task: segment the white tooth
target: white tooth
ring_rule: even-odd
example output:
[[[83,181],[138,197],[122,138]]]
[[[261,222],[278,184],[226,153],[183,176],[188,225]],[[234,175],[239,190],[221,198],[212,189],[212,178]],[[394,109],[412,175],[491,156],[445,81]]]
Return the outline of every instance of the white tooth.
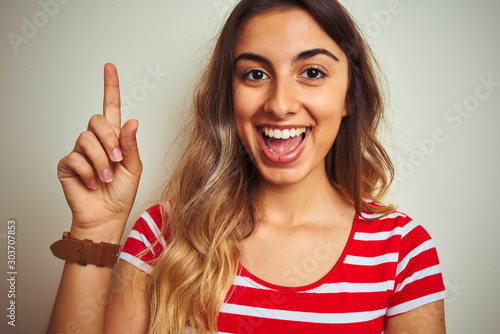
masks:
[[[274,131],[272,128],[270,129],[269,130],[268,136],[270,137],[273,137],[274,135]]]
[[[289,139],[290,137],[290,130],[286,129],[282,131],[281,138],[284,139]]]
[[[301,134],[301,129],[300,128],[296,128],[295,130],[294,128],[296,135],[296,136],[300,136]]]
[[[265,136],[268,136],[269,132],[269,128],[265,127],[263,128]]]
[[[305,133],[306,132],[306,128],[304,127],[302,128],[301,129],[301,133]]]
[[[277,129],[275,129],[274,132],[274,138],[279,139],[281,139],[281,130]]]

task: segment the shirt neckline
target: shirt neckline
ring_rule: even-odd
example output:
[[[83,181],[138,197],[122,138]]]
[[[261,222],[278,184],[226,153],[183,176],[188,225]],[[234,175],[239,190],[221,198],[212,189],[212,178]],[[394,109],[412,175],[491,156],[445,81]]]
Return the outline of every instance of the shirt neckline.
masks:
[[[357,211],[354,217],[353,222],[349,236],[346,244],[339,258],[332,268],[327,274],[317,281],[308,285],[295,287],[291,287],[278,285],[270,283],[254,275],[248,270],[239,262],[238,274],[239,276],[249,278],[258,284],[265,288],[281,292],[285,294],[293,294],[315,289],[319,287],[326,282],[331,281],[331,277],[339,270],[344,262],[347,255],[348,255],[354,239],[354,235],[357,229],[359,218]]]

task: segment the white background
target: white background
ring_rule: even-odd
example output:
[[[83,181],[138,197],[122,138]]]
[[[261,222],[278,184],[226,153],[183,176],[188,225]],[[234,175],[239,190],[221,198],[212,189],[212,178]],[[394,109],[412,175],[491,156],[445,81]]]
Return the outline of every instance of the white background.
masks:
[[[129,96],[127,118],[137,118],[140,122],[138,137],[144,170],[137,200],[128,227],[154,199],[154,193],[166,177],[166,167],[174,163],[177,156],[175,148],[165,159],[165,153],[184,126],[194,79],[202,67],[214,36],[227,11],[233,4],[233,0],[133,1],[66,1],[58,6],[43,6],[37,1],[1,0],[0,5],[0,145],[1,152],[0,189],[0,269],[6,273],[7,221],[14,217],[17,222],[17,245],[16,328],[7,326],[7,282],[3,278],[0,287],[0,333],[44,333],[47,326],[63,263],[51,255],[49,245],[69,229],[71,216],[55,173],[56,162],[69,151],[80,132],[85,130],[89,117],[102,109],[102,67],[107,62],[115,63],[119,71],[122,94]],[[500,161],[499,157],[500,91],[499,1],[495,0],[399,0],[343,0],[344,4],[353,14],[368,38],[386,76],[390,94],[389,123],[393,132],[385,139],[399,171],[389,198],[429,231],[438,249],[449,297],[446,301],[448,333],[498,333],[498,310],[500,306],[499,221],[497,217]],[[145,89],[143,82],[152,70],[161,72],[156,88]],[[55,0],[42,0],[42,4],[53,4]],[[483,81],[497,83],[486,87]],[[455,112],[462,107],[463,116]]]

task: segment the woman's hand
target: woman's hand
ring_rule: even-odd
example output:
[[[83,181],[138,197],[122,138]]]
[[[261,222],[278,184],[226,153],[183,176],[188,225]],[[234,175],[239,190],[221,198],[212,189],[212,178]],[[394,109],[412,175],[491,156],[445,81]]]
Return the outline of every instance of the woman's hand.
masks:
[[[104,93],[103,114],[93,115],[89,121],[87,131],[82,132],[78,138],[72,152],[60,160],[58,167],[58,178],[62,185],[65,196],[73,215],[71,231],[71,236],[80,239],[91,239],[95,242],[101,241],[118,243],[120,239],[135,198],[142,169],[136,139],[136,133],[138,126],[137,120],[130,120],[121,126],[120,96],[118,75],[114,65],[107,63],[104,68]]]

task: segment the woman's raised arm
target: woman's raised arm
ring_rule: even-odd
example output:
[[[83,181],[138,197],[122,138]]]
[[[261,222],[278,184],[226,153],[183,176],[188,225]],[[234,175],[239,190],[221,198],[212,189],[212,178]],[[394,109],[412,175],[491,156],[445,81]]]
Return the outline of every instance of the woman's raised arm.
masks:
[[[70,233],[71,238],[82,240],[88,239],[96,243],[104,242],[118,244],[121,238],[137,192],[142,166],[139,156],[136,138],[138,124],[137,120],[130,120],[121,126],[120,96],[117,70],[113,64],[106,64],[104,68],[104,95],[103,114],[91,116],[87,130],[81,133],[72,152],[60,160],[58,167],[58,177],[73,215]],[[100,267],[93,265],[83,265],[66,261],[49,326],[49,333],[72,332],[103,334],[106,309],[113,269],[108,267]]]

